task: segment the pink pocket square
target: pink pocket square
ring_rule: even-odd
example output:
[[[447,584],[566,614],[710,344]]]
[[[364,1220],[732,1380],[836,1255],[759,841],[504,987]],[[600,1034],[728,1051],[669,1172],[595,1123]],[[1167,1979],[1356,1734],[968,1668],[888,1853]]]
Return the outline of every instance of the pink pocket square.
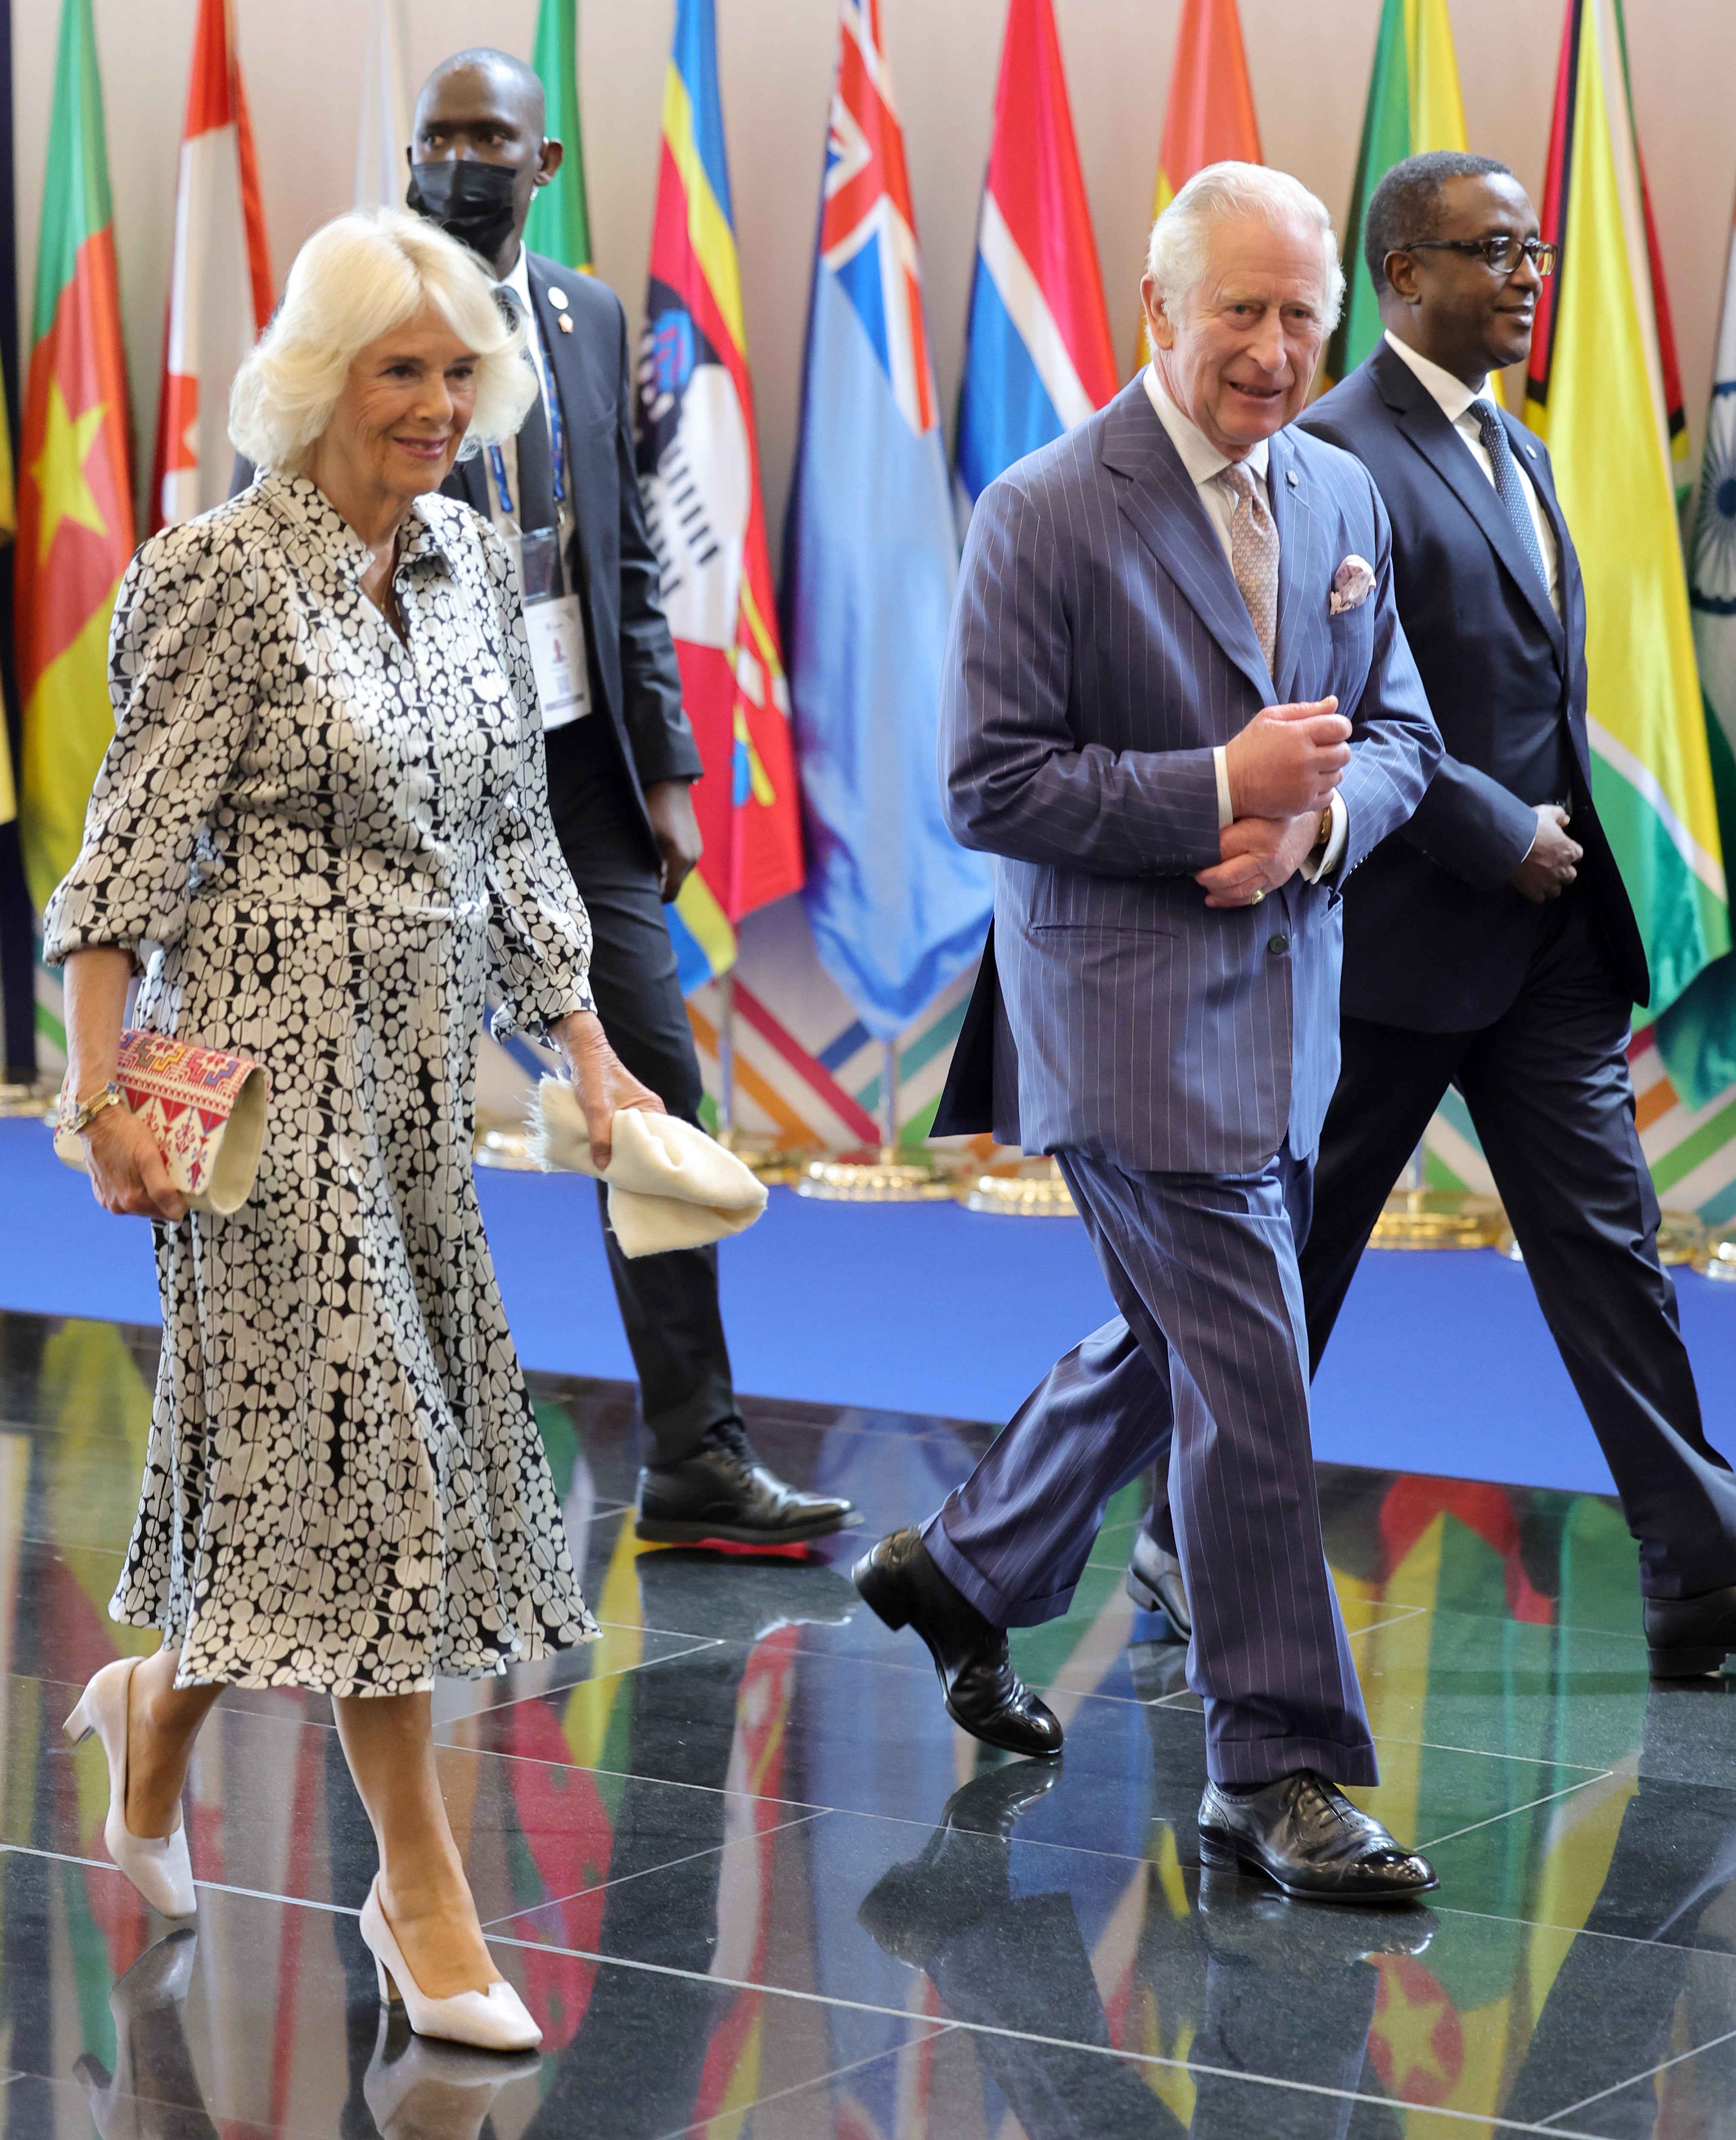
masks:
[[[1329,602],[1329,614],[1336,616],[1361,606],[1374,590],[1375,577],[1369,562],[1353,552],[1344,558],[1334,573]]]

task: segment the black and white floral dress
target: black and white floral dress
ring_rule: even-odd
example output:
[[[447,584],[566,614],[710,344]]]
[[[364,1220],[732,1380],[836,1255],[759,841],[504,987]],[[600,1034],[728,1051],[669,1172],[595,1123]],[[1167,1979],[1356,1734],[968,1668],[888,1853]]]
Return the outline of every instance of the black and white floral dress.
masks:
[[[239,498],[144,545],[124,578],[113,621],[109,675],[118,731],[96,779],[79,858],[52,899],[44,927],[49,960],[95,945],[128,949],[144,969],[136,1022],[262,1060],[272,1082],[257,1186],[241,1210],[156,1229],[165,1338],[139,1515],[110,1612],[180,1646],[180,1682],[311,1686],[343,1695],[425,1690],[436,1675],[481,1676],[594,1637],[483,1236],[468,1157],[479,1034],[488,996],[499,998],[497,1033],[588,1009],[589,925],[551,825],[534,682],[515,582],[501,540],[465,505],[432,494],[407,522],[395,580],[404,641],[361,591],[365,547],[311,481],[267,474]]]

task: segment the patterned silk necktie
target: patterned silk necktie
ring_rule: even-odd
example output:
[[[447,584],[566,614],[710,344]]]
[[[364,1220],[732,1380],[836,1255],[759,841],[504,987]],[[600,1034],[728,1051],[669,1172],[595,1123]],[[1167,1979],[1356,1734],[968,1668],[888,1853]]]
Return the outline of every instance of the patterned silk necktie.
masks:
[[[1470,405],[1470,411],[1478,421],[1482,442],[1491,460],[1495,487],[1524,551],[1537,572],[1547,595],[1549,590],[1549,576],[1538,542],[1536,528],[1503,425],[1492,402],[1479,399]]]
[[[1217,479],[1233,493],[1235,502],[1231,529],[1231,562],[1233,575],[1244,600],[1269,670],[1273,667],[1278,585],[1279,540],[1272,515],[1256,489],[1252,475],[1244,464],[1233,461],[1219,472]]]

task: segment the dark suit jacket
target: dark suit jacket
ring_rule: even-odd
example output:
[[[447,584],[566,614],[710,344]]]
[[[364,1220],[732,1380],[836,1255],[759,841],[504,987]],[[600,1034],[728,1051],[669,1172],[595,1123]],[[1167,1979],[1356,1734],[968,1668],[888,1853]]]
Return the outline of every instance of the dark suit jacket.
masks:
[[[642,800],[644,788],[667,778],[695,779],[704,768],[684,712],[674,646],[660,601],[659,564],[649,537],[635,460],[633,389],[625,313],[618,298],[604,283],[530,252],[527,277],[560,403],[576,512],[568,582],[579,595],[586,631],[592,687],[615,737],[653,865],[660,860]],[[479,456],[458,464],[443,488],[487,515],[489,508],[488,457]],[[552,286],[566,295],[565,310],[549,302]]]
[[[1141,380],[1135,380],[1102,410],[992,482],[977,501],[966,539],[942,680],[939,745],[949,824],[962,844],[995,856],[995,966],[1003,1001],[992,1049],[995,1135],[1031,1151],[1103,1154],[1129,1170],[1242,1175],[1288,1145],[1298,1159],[1313,1152],[1339,1069],[1339,889],[1295,877],[1257,909],[1211,910],[1193,875],[1221,857],[1214,754],[1265,704],[1336,695],[1353,728],[1353,752],[1341,783],[1349,827],[1341,878],[1417,806],[1441,748],[1394,605],[1386,521],[1368,473],[1351,457],[1291,429],[1271,439],[1268,487],[1279,542],[1275,662],[1269,668],[1220,540]],[[1372,561],[1374,590],[1361,605],[1334,615],[1329,604],[1335,568],[1352,552]]]
[[[1564,620],[1559,621],[1495,490],[1426,387],[1382,340],[1369,359],[1299,419],[1301,428],[1356,455],[1371,474],[1391,520],[1393,577],[1398,609],[1447,750],[1417,812],[1373,852],[1346,888],[1342,1008],[1348,1015],[1418,1031],[1474,1031],[1499,1018],[1519,992],[1545,909],[1527,901],[1507,881],[1536,836],[1535,804],[1566,800],[1584,856],[1578,874],[1622,984],[1637,1004],[1649,1000],[1650,975],[1633,912],[1593,801],[1586,721],[1585,602],[1582,579],[1542,441],[1504,411],[1507,434],[1551,519],[1560,553]]]

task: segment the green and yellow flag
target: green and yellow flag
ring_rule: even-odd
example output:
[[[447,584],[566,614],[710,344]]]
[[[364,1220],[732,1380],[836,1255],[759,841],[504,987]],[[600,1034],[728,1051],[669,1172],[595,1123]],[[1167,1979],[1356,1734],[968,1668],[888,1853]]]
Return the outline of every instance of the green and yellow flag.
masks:
[[[1542,215],[1542,233],[1562,248],[1557,272],[1543,285],[1528,375],[1526,420],[1549,442],[1558,493],[1580,556],[1586,587],[1589,728],[1596,804],[1631,896],[1650,966],[1652,1010],[1666,1010],[1706,965],[1732,946],[1724,864],[1676,512],[1673,455],[1640,165],[1627,93],[1620,0],[1568,0]]]
[[[23,722],[21,827],[27,879],[39,909],[76,856],[94,774],[113,732],[105,673],[107,636],[117,587],[134,547],[127,394],[101,89],[89,0],[64,0],[51,124],[20,459],[16,639]]]
[[[577,271],[591,272],[592,265],[577,92],[576,15],[577,0],[541,0],[531,63],[543,85],[546,100],[545,133],[564,144],[563,162],[552,181],[536,194],[525,230],[525,242],[531,249]]]
[[[1465,150],[1467,136],[1447,0],[1384,0],[1343,247],[1347,287],[1344,312],[1328,349],[1326,384],[1342,379],[1369,355],[1382,332],[1376,294],[1362,253],[1362,234],[1371,197],[1390,168],[1410,155],[1441,150]]]

